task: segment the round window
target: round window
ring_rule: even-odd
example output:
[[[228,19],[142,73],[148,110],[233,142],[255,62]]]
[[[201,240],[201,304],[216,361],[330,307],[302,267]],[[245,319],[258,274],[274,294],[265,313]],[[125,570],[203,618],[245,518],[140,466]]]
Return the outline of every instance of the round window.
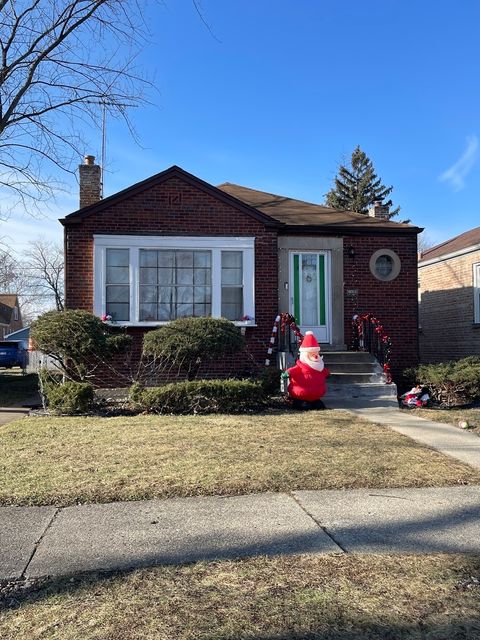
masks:
[[[377,276],[381,279],[387,278],[391,274],[393,270],[393,260],[390,256],[386,255],[381,255],[376,259],[375,264],[375,272]]]
[[[399,274],[401,265],[400,260],[397,254],[391,250],[387,249],[382,249],[375,252],[370,259],[370,270],[376,278],[382,281],[389,281],[395,279]]]

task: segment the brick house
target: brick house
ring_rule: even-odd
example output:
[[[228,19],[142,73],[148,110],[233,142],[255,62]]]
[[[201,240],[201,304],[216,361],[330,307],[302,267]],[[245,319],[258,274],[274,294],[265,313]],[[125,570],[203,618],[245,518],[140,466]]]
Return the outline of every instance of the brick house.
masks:
[[[17,294],[0,294],[0,340],[12,332],[22,328],[23,324]]]
[[[420,354],[422,362],[438,362],[457,359],[472,355],[480,355],[480,226],[445,242],[422,253],[418,267],[419,278],[420,340]]]
[[[66,306],[112,316],[116,324],[125,325],[134,338],[134,356],[139,357],[143,334],[160,323],[185,315],[227,317],[243,329],[252,361],[263,363],[274,318],[280,310],[294,314],[302,330],[313,329],[324,350],[345,350],[351,343],[351,321],[354,311],[375,313],[391,336],[394,347],[393,372],[418,362],[417,271],[417,227],[385,220],[385,208],[377,203],[369,216],[329,208],[228,183],[215,187],[175,166],[106,198],[100,199],[100,170],[90,155],[80,167],[80,209],[61,220],[65,233]]]

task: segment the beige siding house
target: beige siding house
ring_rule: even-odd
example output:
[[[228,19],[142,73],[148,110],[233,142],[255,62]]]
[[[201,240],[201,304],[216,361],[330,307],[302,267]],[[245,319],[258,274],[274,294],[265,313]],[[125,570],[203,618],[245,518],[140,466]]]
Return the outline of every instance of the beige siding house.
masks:
[[[480,355],[480,226],[422,253],[418,266],[419,282],[420,357],[422,362],[439,362],[457,359],[472,355]]]

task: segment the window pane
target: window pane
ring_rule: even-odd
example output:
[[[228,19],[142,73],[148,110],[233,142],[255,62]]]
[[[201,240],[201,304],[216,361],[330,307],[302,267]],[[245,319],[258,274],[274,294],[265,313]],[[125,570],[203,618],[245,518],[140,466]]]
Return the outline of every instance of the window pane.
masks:
[[[176,268],[193,268],[193,251],[176,251]]]
[[[176,284],[181,285],[189,285],[193,284],[193,275],[194,273],[193,269],[177,269],[177,279]]]
[[[383,277],[388,277],[391,273],[393,269],[393,259],[387,255],[383,255],[376,259],[375,266],[375,270],[378,276]]]
[[[156,318],[160,321],[166,321],[174,319],[173,309],[172,305],[168,304],[159,304],[158,307],[158,318]]]
[[[198,285],[202,285],[211,284],[211,269],[196,268],[194,272],[194,284]]]
[[[152,268],[140,267],[140,284],[157,284],[157,268]]]
[[[211,251],[194,251],[194,267],[202,267],[206,268],[211,266]]]
[[[193,305],[191,304],[178,304],[177,307],[177,311],[176,318],[191,316],[193,315]]]
[[[158,268],[169,268],[173,269],[175,265],[175,252],[168,250],[160,250],[156,252],[158,256]]]
[[[222,287],[222,308],[221,312],[222,316],[230,320],[240,320],[243,315],[243,289],[240,287]]]
[[[243,283],[243,255],[241,251],[222,251],[222,285],[231,285],[235,284],[240,285]]]
[[[165,285],[174,285],[174,279],[175,273],[174,269],[163,268],[159,268],[157,271],[158,284]]]
[[[177,287],[177,303],[193,303],[193,287]]]
[[[194,303],[211,303],[211,287],[194,287]]]
[[[242,268],[242,251],[222,251],[222,268]]]
[[[122,267],[107,267],[106,272],[106,284],[129,284],[129,267],[120,266]]]
[[[121,266],[128,267],[129,263],[129,249],[106,249],[106,266],[109,267],[114,266],[118,267]]]
[[[140,303],[157,303],[157,287],[153,286],[140,286]]]
[[[158,287],[158,303],[171,304],[175,301],[175,289],[172,287]]]
[[[107,303],[129,303],[129,286],[109,285],[106,289],[106,299]]]
[[[242,269],[222,269],[222,285],[242,285],[243,278],[242,277]]]
[[[114,321],[129,321],[129,304],[107,303],[106,308],[106,313],[111,316]]]
[[[140,250],[139,254],[140,267],[157,267],[157,250]]]
[[[197,317],[206,317],[211,315],[211,305],[207,304],[195,304],[194,307],[194,316]]]
[[[150,304],[140,303],[140,321],[148,321],[157,320],[157,304]]]
[[[318,316],[319,314],[319,298],[318,269],[318,254],[302,254],[301,259],[301,308],[302,324],[305,326],[317,326],[319,322]]]

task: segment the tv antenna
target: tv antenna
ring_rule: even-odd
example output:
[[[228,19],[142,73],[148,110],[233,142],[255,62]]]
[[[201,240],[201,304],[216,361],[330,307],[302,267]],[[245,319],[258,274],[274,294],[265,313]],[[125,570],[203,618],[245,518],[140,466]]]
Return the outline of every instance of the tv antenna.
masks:
[[[106,100],[99,100],[97,101],[86,101],[90,104],[95,104],[101,106],[102,110],[102,116],[101,129],[102,133],[101,152],[101,165],[100,163],[101,171],[100,196],[103,200],[104,192],[104,181],[106,158],[107,136],[107,106],[126,108],[132,108],[138,105],[114,102]]]

